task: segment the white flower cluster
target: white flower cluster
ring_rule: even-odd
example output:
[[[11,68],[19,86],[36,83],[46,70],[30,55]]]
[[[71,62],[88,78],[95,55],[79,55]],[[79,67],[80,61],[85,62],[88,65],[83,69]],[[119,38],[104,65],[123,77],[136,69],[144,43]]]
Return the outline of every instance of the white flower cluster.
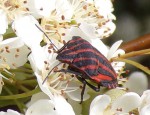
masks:
[[[100,95],[96,97],[95,98],[92,102],[90,106],[90,115],[138,115],[136,114],[143,115],[148,115],[150,112],[150,90],[145,90],[147,91],[144,91],[141,97],[136,93],[134,92],[130,92],[123,95],[118,98],[114,101],[112,102],[110,97],[107,95]]]
[[[39,115],[43,114],[48,115],[75,115],[74,111],[71,106],[66,100],[65,98],[72,99],[79,102],[81,98],[81,84],[77,81],[75,77],[70,74],[66,74],[61,72],[53,72],[49,73],[55,66],[59,64],[59,60],[56,60],[57,53],[55,52],[56,48],[51,44],[50,39],[53,43],[58,49],[62,47],[64,43],[68,42],[73,36],[80,36],[88,41],[104,55],[109,60],[113,57],[126,53],[122,49],[118,49],[123,40],[121,40],[113,44],[111,48],[107,47],[100,39],[105,38],[111,35],[114,31],[116,27],[114,23],[115,17],[112,13],[113,11],[113,6],[111,0],[0,0],[0,35],[1,39],[0,44],[0,68],[6,71],[10,68],[14,69],[21,66],[29,61],[31,65],[38,82],[39,86],[44,93],[40,93],[33,95],[31,101],[27,105],[28,108],[25,115]],[[3,36],[7,29],[9,24],[15,33],[17,37],[6,39],[3,40]],[[112,62],[112,65],[117,74],[119,75],[125,63],[121,62]],[[107,100],[101,110],[103,111],[110,101],[110,97],[103,95],[105,96],[100,96],[100,100],[104,101]],[[96,115],[99,113],[96,113],[97,107],[94,101],[91,105],[90,115]],[[8,110],[6,114],[11,114],[18,115],[20,114],[12,111],[13,110]],[[65,64],[61,64],[55,69],[65,68],[68,66]],[[88,99],[89,97],[86,89],[84,96],[84,100]],[[0,92],[1,90],[2,80],[1,76],[6,77],[4,76],[0,75]],[[41,28],[48,35],[48,39],[40,29]],[[46,43],[46,45],[42,46],[41,43]],[[96,108],[93,110],[94,105]],[[46,81],[42,82],[47,78]]]

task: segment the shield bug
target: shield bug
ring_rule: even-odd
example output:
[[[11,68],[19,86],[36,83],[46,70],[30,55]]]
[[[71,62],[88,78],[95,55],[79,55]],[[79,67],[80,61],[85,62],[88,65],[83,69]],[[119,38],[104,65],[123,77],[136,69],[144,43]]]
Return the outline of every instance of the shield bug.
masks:
[[[85,86],[87,85],[91,88],[96,91],[98,91],[100,90],[100,86],[103,86],[109,88],[115,88],[117,85],[117,75],[114,70],[110,63],[105,56],[104,56],[95,48],[87,41],[78,36],[73,36],[71,40],[66,43],[62,48],[57,51],[58,55],[57,55],[56,59],[63,63],[65,63],[69,64],[68,69],[64,70],[64,69],[58,71],[63,72],[67,72],[72,73],[77,75],[77,79],[83,83],[83,88],[81,94],[81,101],[82,103]],[[88,82],[86,79],[87,79],[97,84],[97,87],[96,87]]]
[[[100,86],[106,87],[110,89],[111,88],[116,88],[118,84],[117,81],[117,75],[110,63],[105,56],[104,56],[94,47],[87,41],[82,38],[79,36],[73,36],[71,40],[66,43],[62,48],[57,51],[57,55],[58,54],[56,58],[58,60],[62,63],[68,64],[69,65],[67,69],[63,69],[55,71],[57,72],[62,72],[75,74],[77,79],[81,82],[83,83],[83,85],[81,93],[81,104],[83,100],[83,97],[86,85],[87,85],[91,88],[97,92],[100,90]],[[98,85],[96,86],[90,83],[86,80],[89,80],[94,83]],[[51,70],[48,75],[49,76],[52,70]],[[55,48],[57,47],[54,44]],[[55,66],[55,67],[59,65],[59,64]],[[46,35],[45,32],[44,34]],[[51,40],[50,42],[52,43]],[[44,81],[45,82],[46,78]],[[46,37],[48,37],[47,35]]]

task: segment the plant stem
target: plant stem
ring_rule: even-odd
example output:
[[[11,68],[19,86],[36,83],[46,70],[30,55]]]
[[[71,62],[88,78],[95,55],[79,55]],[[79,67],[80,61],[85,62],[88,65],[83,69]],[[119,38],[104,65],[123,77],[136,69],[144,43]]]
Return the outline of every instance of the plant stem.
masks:
[[[19,89],[20,89],[25,92],[31,91],[29,89],[22,85],[19,85]]]
[[[145,34],[147,35],[141,36],[135,39],[125,43],[120,46],[120,49],[122,49],[127,53],[132,51],[136,51],[145,49],[149,49],[150,47],[150,34]]]
[[[31,79],[33,80],[27,80],[19,81],[20,84],[32,85],[33,87],[33,83],[35,86],[37,83],[36,79]]]
[[[23,98],[31,96],[34,94],[39,92],[40,90],[41,89],[37,88],[31,91],[26,92],[21,94],[12,95],[8,96],[0,96],[0,100],[4,100],[15,99]]]
[[[22,113],[24,112],[23,109],[25,106],[22,102],[21,104],[17,99],[12,100],[14,101],[19,109]],[[10,89],[5,86],[4,88],[7,93],[11,95],[14,94],[9,90]]]
[[[119,58],[128,58],[132,57],[137,56],[148,54],[150,53],[150,49],[146,49],[144,50],[134,51],[127,53],[123,55],[120,55]]]
[[[17,69],[13,69],[9,71],[14,72],[22,72],[29,73],[29,74],[33,73],[33,71],[29,69],[25,69],[19,68]]]

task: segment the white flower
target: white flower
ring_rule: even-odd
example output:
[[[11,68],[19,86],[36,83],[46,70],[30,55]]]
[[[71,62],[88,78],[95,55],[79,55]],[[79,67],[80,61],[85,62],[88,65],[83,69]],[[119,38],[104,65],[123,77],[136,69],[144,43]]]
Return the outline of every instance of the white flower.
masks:
[[[5,33],[7,28],[8,28],[8,23],[6,11],[5,13],[1,8],[0,10],[0,28],[1,26],[0,30],[0,34],[4,34]]]
[[[140,95],[141,95],[144,93],[142,92],[148,89],[148,81],[147,77],[144,73],[140,72],[133,72],[129,77],[127,81],[124,85],[125,89],[126,87],[128,91],[130,91],[138,93]]]
[[[113,115],[111,114],[120,115],[128,115],[132,114],[133,110],[136,110],[136,113],[140,115],[149,115],[150,109],[150,90],[145,90],[147,91],[144,91],[141,97],[137,94],[133,92],[130,92],[123,95],[117,98],[113,101],[111,103],[111,98],[107,95],[100,95],[96,97],[95,97],[90,106],[90,115]],[[112,93],[111,95],[113,95]]]
[[[6,72],[6,73],[11,74],[8,70],[11,68],[12,69],[16,69],[16,68],[24,65],[27,61],[27,56],[30,51],[25,45],[23,41],[17,37],[13,37],[15,38],[11,38],[1,41],[0,44],[0,59],[1,57],[0,62],[0,69],[1,69]],[[2,87],[4,84],[2,80],[2,78],[9,79],[7,78],[3,75],[0,72],[0,92],[1,94]]]
[[[116,27],[114,23],[112,22],[115,18],[115,17],[112,13],[113,9],[112,5],[111,0],[107,0],[107,1],[104,0],[101,2],[97,0],[93,2],[84,0],[60,0],[62,1],[56,0],[56,5],[55,3],[56,10],[54,10],[48,18],[43,17],[41,20],[41,24],[42,26],[48,34],[50,38],[56,39],[60,41],[63,39],[61,39],[65,34],[66,36],[66,31],[68,31],[73,27],[78,27],[81,29],[85,29],[86,27],[86,31],[85,32],[89,35],[91,35],[88,37],[95,38],[104,38],[110,36],[114,31]],[[102,4],[99,6],[96,4],[100,2]],[[84,26],[83,26],[79,24],[84,24]],[[87,27],[92,26],[89,28]],[[104,11],[104,12],[101,11],[105,10]],[[104,8],[103,6],[104,4]]]
[[[31,103],[30,101],[27,106],[28,106],[28,108],[26,112],[26,115],[42,115],[40,114],[45,115],[75,115],[75,113],[74,113],[72,108],[66,101],[62,96],[58,95],[54,95],[53,98],[54,99],[50,99],[48,96],[41,92],[41,93],[34,94],[31,99]]]
[[[36,27],[40,25],[39,24],[38,22],[33,16],[29,15],[20,15],[19,17],[18,15],[13,23],[13,27],[18,37],[20,37],[20,39],[22,39],[28,47],[31,47],[29,48],[36,46],[34,45],[39,45],[43,38],[42,35],[43,37],[43,33]]]
[[[141,99],[139,95],[133,92],[128,92],[130,93],[127,93],[122,96],[114,101],[112,105],[112,109],[111,107],[112,111],[113,111],[117,113],[124,113],[122,112],[126,113],[131,111],[137,108],[141,103]]]
[[[113,6],[111,0],[94,0],[95,7],[98,9],[99,16],[100,14],[103,18],[101,22],[101,26],[97,29],[98,34],[103,38],[103,37],[107,37],[109,36],[115,31],[116,27],[114,23],[113,22],[114,19],[115,21],[116,17],[112,14],[113,10]]]
[[[0,64],[0,68],[1,68],[5,67],[9,69],[10,68],[14,69],[23,65],[27,62],[27,56],[29,52],[29,50],[25,45],[23,41],[18,37],[13,37],[15,38],[10,38],[5,40],[1,42],[0,43],[0,53],[1,51],[0,56],[1,57]]]
[[[9,109],[8,108],[7,112],[0,111],[0,115],[22,115],[16,111]]]
[[[96,97],[95,97],[90,106],[90,115],[114,115],[112,114],[119,115],[125,115],[123,114],[129,115],[129,112],[139,107],[141,103],[141,99],[139,95],[135,93],[131,92],[129,93],[127,93],[121,96],[115,100],[116,101],[111,102],[111,98],[107,95],[100,95]]]

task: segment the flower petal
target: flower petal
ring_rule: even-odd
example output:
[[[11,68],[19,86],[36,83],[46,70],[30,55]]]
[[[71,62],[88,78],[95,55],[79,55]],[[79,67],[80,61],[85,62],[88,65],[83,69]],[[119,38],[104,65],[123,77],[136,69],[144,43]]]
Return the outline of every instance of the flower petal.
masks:
[[[37,101],[29,107],[26,112],[26,115],[58,115],[56,109],[55,111],[55,107],[51,100],[46,99],[42,99]]]
[[[68,103],[72,106],[74,111],[75,111],[76,115],[80,115],[82,112],[82,104],[81,104],[77,101],[75,101],[69,98],[67,98]]]
[[[4,34],[5,33],[7,28],[8,28],[8,22],[6,13],[1,9],[0,10],[0,34]]]
[[[1,115],[22,115],[16,111],[9,109],[8,108],[7,112],[5,112],[1,111],[0,114]]]
[[[90,109],[90,115],[103,115],[103,113],[110,103],[111,102],[111,98],[107,95],[100,95],[96,97],[95,97],[93,101],[91,102]]]
[[[24,16],[18,16],[15,20],[13,24],[13,28],[15,29],[17,36],[21,38],[25,43],[25,44],[31,48],[32,47],[35,45],[40,44],[40,42],[41,42],[43,38],[43,34],[36,26],[36,25],[39,26],[39,25],[38,21],[32,16],[30,15],[26,15]]]
[[[126,82],[124,87],[128,88],[129,90],[130,91],[138,93],[140,95],[142,95],[143,91],[146,91],[144,90],[148,89],[148,81],[147,77],[144,73],[140,72],[136,72],[132,73],[129,77],[129,78],[127,82]]]
[[[125,62],[114,61],[114,62],[111,63],[111,64],[116,72],[116,73],[120,73],[124,66],[125,66]],[[125,54],[125,51],[121,49],[119,49],[110,57],[116,57],[116,56]]]
[[[99,36],[103,38],[104,36],[104,38],[108,37],[115,31],[116,27],[116,25],[111,21],[108,22],[100,28],[96,30],[98,31],[96,32],[100,35]],[[108,29],[109,27],[109,31]]]
[[[81,90],[80,88],[76,90],[68,93],[67,94],[69,97],[70,98],[73,100],[78,101],[78,102],[81,101],[81,92],[82,88]],[[88,100],[90,96],[87,92],[87,89],[86,88],[83,96],[83,101],[87,100],[87,98]]]
[[[0,43],[3,39],[3,37],[0,33]]]
[[[93,46],[106,57],[109,49],[108,48],[99,38],[95,39],[91,39],[90,43],[93,45],[91,46]]]
[[[71,21],[71,19],[73,15],[73,10],[71,5],[68,0],[60,0],[62,1],[56,0],[56,10],[57,14],[56,15],[60,18],[57,20],[64,20]],[[62,19],[62,16],[64,16],[64,19]]]
[[[140,112],[140,115],[149,115],[150,113],[150,104],[148,105],[143,107]]]
[[[13,37],[15,38],[10,38],[2,41],[1,43],[0,41],[0,46],[3,47],[7,47],[7,45],[10,49],[14,48],[17,48],[23,46],[24,44],[25,43],[21,40],[20,39],[19,37]]]
[[[107,58],[110,59],[114,56],[114,54],[117,50],[123,41],[122,40],[118,40],[120,41],[115,42],[111,47],[107,55]],[[115,54],[115,56],[116,56],[116,55]]]
[[[43,70],[44,66],[44,61],[48,60],[47,59],[44,52],[42,47],[39,45],[35,45],[37,46],[32,46],[31,50],[31,54],[29,56],[29,60],[33,69],[33,70],[37,72],[39,70]]]
[[[92,26],[87,23],[83,22],[84,23],[81,23],[79,27],[84,33],[85,34],[88,36],[89,36],[90,39],[94,39],[97,38],[95,34],[95,30],[97,30]]]
[[[69,38],[67,40],[70,40],[72,37],[73,36],[79,36],[84,39],[89,40],[90,40],[90,37],[88,36],[84,33],[84,28],[83,31],[80,31],[82,30],[76,27],[71,27],[70,31],[66,31],[69,32],[65,34],[67,35],[71,35],[69,36],[64,36]],[[65,41],[66,39],[65,37],[64,39]]]
[[[37,18],[39,18],[45,16],[43,17],[48,17],[55,8],[55,0],[43,0],[45,1],[41,0],[30,0],[27,2],[27,6],[30,12],[32,12],[32,15]]]
[[[35,72],[35,74],[37,78],[38,84],[41,90],[52,99],[53,99],[53,97],[52,93],[48,87],[50,87],[45,83],[43,84],[42,76]]]
[[[114,111],[116,113],[125,113],[130,111],[136,108],[138,108],[141,103],[141,99],[139,95],[135,93],[131,92],[129,93],[127,93],[115,100],[113,104],[112,105],[112,109],[111,107],[112,111]]]
[[[40,92],[38,93],[37,93],[33,95],[32,96],[30,102],[29,101],[26,105],[28,108],[30,106],[37,101],[41,99],[49,99],[49,98],[45,93],[41,92]]]
[[[144,91],[142,96],[141,97],[142,102],[139,108],[140,111],[144,106],[145,106],[150,104],[150,90],[145,90],[147,91]]]
[[[100,15],[104,16],[104,18],[106,18],[107,20],[109,13],[110,15],[113,10],[113,6],[111,0],[94,0],[95,4],[95,5],[98,9]]]
[[[57,111],[59,115],[75,115],[75,114],[72,107],[71,106],[61,95],[54,94],[54,100],[55,108]]]

